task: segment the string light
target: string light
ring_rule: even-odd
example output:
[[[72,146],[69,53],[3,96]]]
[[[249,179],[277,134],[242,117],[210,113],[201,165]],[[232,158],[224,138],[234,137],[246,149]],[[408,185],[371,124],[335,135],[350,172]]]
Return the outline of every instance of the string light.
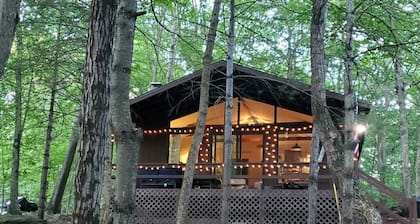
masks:
[[[250,125],[236,125],[232,128],[232,132],[237,132],[243,134],[251,132],[253,134],[257,133],[261,134],[265,134],[264,159],[265,162],[260,164],[256,163],[246,163],[238,164],[233,166],[234,169],[242,169],[245,167],[253,169],[259,169],[263,168],[264,172],[264,175],[270,176],[279,174],[290,168],[303,169],[308,169],[309,166],[302,164],[294,164],[278,163],[277,158],[278,137],[280,133],[285,133],[287,137],[289,131],[296,133],[297,132],[308,132],[308,130],[312,129],[312,125],[310,124],[303,125],[299,127],[295,126],[292,127],[288,126],[266,124],[268,125],[259,125],[250,127]],[[211,148],[211,144],[210,134],[215,133],[223,133],[225,129],[221,126],[209,126],[205,128],[206,132],[200,144],[199,160],[201,164],[195,165],[195,169],[201,171],[214,171],[214,169],[223,169],[224,165],[222,164],[211,164],[209,151]],[[195,129],[193,128],[165,128],[163,129],[142,130],[144,134],[167,134],[165,133],[185,134],[194,133]],[[165,166],[151,165],[149,166],[141,164],[140,169],[149,169],[154,170],[165,169],[166,167],[170,167],[185,170],[185,165],[169,165]],[[320,165],[319,167],[323,169],[327,169],[326,165]]]
[[[256,132],[265,131],[267,130],[276,132],[281,131],[289,131],[296,132],[305,131],[309,129],[312,129],[313,126],[311,124],[300,126],[302,127],[298,127],[276,126],[278,125],[273,126],[269,124],[268,125],[256,127],[250,127],[250,125],[235,125],[237,126],[231,128],[233,132],[238,131],[245,132]],[[148,129],[150,130],[144,129],[143,132],[145,134],[163,134],[170,133],[181,134],[185,134],[194,133],[195,129],[191,128],[163,128],[161,129]],[[223,133],[224,129],[221,124],[220,126],[209,126],[205,129],[207,133],[205,134],[208,134],[208,132]],[[343,125],[338,126],[341,128],[342,126]],[[264,132],[267,133],[268,135],[268,132]]]

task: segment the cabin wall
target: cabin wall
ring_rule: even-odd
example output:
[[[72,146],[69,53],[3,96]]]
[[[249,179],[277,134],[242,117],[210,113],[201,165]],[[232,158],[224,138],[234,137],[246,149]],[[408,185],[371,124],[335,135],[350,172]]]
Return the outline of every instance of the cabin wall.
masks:
[[[169,144],[169,136],[166,134],[160,134],[156,135],[144,135],[144,139],[141,145],[139,153],[139,163],[167,163],[168,159],[168,155],[169,151],[168,152]]]
[[[169,134],[147,134],[143,135],[143,140],[140,147],[139,154],[139,158],[138,163],[168,163],[169,147]],[[169,127],[169,117],[165,114],[158,114],[161,119],[154,119],[144,120],[141,128],[144,130],[157,130]]]

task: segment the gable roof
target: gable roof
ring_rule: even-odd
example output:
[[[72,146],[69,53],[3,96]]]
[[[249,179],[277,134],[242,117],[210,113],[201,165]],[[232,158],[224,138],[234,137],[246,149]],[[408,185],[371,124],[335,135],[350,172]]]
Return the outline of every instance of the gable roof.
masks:
[[[201,69],[191,74],[152,90],[140,96],[130,100],[131,110],[135,122],[142,126],[150,126],[154,122],[158,122],[162,120],[172,120],[197,111],[199,102],[199,92],[201,76]],[[248,67],[234,63],[234,97],[244,97],[298,112],[311,115],[311,86],[301,82],[276,76]],[[212,65],[211,82],[210,87],[209,102],[210,106],[224,101],[226,78],[225,80],[226,61],[220,61]],[[335,120],[340,120],[343,116],[344,96],[340,94],[329,91],[326,92],[328,106],[332,115]],[[368,113],[370,109],[370,104],[358,101],[358,108],[361,113]]]

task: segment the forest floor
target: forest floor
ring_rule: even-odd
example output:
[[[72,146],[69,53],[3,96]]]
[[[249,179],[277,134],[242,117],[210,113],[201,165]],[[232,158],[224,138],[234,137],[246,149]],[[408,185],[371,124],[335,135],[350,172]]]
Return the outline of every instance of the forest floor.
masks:
[[[71,215],[46,215],[47,224],[71,224]]]
[[[42,223],[40,222],[42,221],[37,218],[37,213],[35,212],[26,212],[21,215],[23,216],[10,216],[4,215],[6,216],[0,216],[0,223]],[[62,215],[58,214],[56,215],[52,215],[46,214],[45,217],[47,224],[71,224],[71,216],[69,215]]]

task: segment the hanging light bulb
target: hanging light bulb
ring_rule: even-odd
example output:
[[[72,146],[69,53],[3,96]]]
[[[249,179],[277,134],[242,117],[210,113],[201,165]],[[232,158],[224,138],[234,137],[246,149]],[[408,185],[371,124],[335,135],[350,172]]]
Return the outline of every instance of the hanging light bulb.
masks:
[[[298,152],[302,150],[302,149],[297,143],[289,150],[292,151]]]

